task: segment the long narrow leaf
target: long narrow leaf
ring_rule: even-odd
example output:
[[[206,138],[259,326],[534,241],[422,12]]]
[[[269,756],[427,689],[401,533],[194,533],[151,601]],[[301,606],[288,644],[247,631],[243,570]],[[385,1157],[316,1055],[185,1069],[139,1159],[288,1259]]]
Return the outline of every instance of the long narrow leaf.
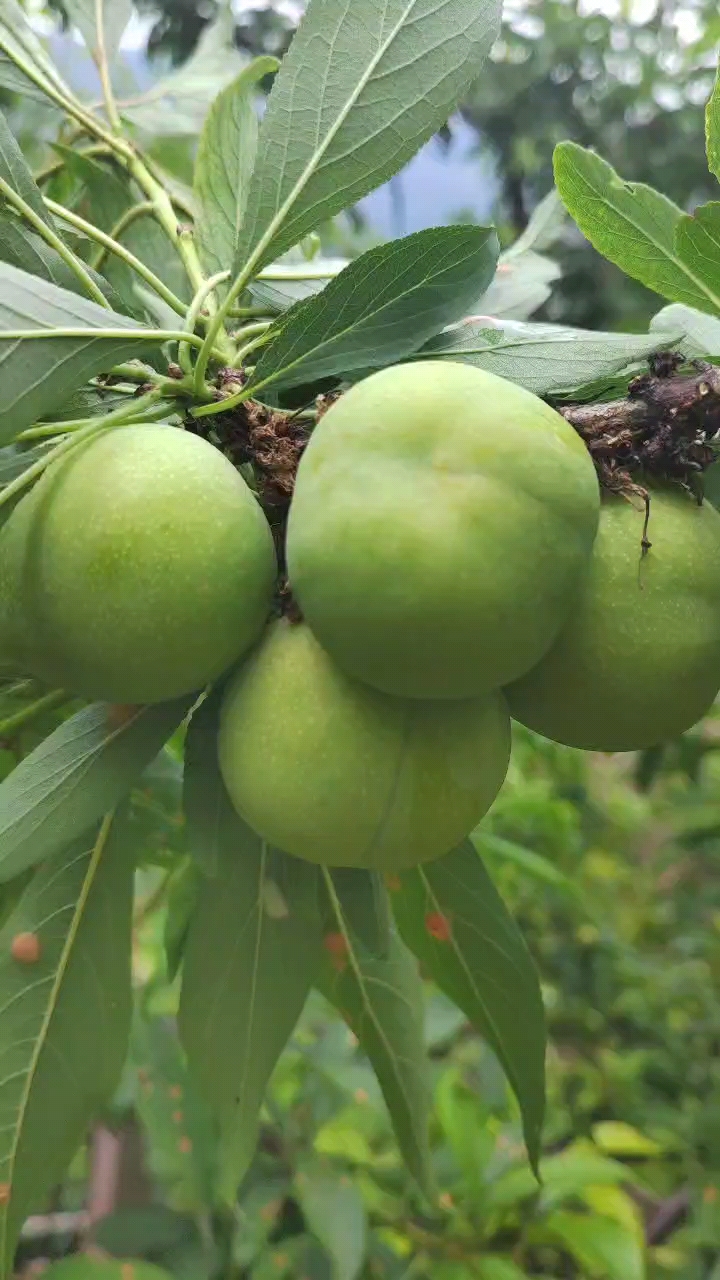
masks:
[[[393,878],[391,901],[402,936],[441,989],[461,1008],[476,1029],[486,1038],[498,1056],[518,1098],[523,1114],[526,1141],[531,1161],[537,1166],[545,1101],[545,1023],[538,975],[523,939],[471,843],[467,841],[452,853]]]
[[[98,833],[53,858],[38,872],[0,932],[0,1064],[0,1185],[0,1277],[4,1280],[11,1274],[15,1243],[26,1214],[43,1206],[45,1196],[61,1179],[94,1113],[109,1099],[118,1081],[126,1054],[131,1012],[130,958],[133,863],[121,825],[106,820]],[[24,961],[18,939],[25,939]]]
[[[155,706],[119,709],[100,703],[85,708],[66,721],[25,758],[0,785],[0,882],[6,881],[67,845],[122,799],[183,718],[189,704],[187,699]]]
[[[422,986],[416,963],[395,932],[391,933],[388,954],[384,957],[374,957],[355,945],[349,923],[327,871],[326,880],[329,900],[335,915],[335,929],[325,935],[325,959],[317,983],[320,990],[341,1013],[369,1058],[379,1081],[406,1164],[420,1187],[428,1193],[432,1188],[428,1141],[428,1125],[430,1102],[429,1081],[423,1034],[424,1016]]]
[[[260,1110],[268,1080],[300,1014],[319,963],[321,935],[316,867],[268,848],[235,813],[224,792],[218,807],[209,813],[208,839],[214,843],[218,875],[203,882],[196,911],[191,921],[185,953],[178,1025],[191,1072],[219,1122],[219,1184],[221,1193],[231,1204],[254,1153]],[[213,758],[207,764],[207,775],[218,767]]]
[[[720,180],[720,72],[718,72],[711,97],[708,102],[706,110],[706,150],[709,170]]]
[[[702,276],[680,259],[675,246],[675,232],[684,212],[671,201],[650,187],[622,180],[610,165],[598,156],[574,143],[564,142],[555,149],[554,164],[556,183],[564,204],[588,240],[607,258],[619,266],[624,272],[664,297],[706,310],[717,310],[718,301]]]
[[[466,362],[504,377],[540,395],[568,391],[618,372],[671,344],[680,333],[680,328],[647,335],[597,332],[549,324],[496,319],[485,315],[471,317],[447,329],[425,345],[419,356],[432,359],[445,358]]]
[[[0,399],[3,409],[0,419],[0,444],[7,442],[54,406],[59,406],[72,391],[105,368],[142,352],[147,342],[135,321],[5,263],[0,263]],[[37,330],[37,335],[27,339],[6,334],[27,333]],[[74,336],[62,336],[65,329],[71,330]],[[103,330],[112,332],[115,336],[104,336]]]
[[[209,274],[231,268],[237,253],[242,222],[248,195],[248,186],[257,151],[258,117],[255,102],[258,81],[279,68],[276,58],[265,56],[256,59],[228,86],[215,98],[200,136],[194,174],[194,189],[198,204],[196,232],[203,262]]]
[[[290,386],[357,369],[375,368],[394,363],[415,350],[446,325],[464,314],[491,281],[500,247],[493,229],[459,226],[426,230],[368,251],[345,268],[318,296],[295,306],[276,323],[276,337],[258,363],[253,380],[256,385]]]
[[[278,256],[321,223],[391,177],[447,119],[474,78],[497,33],[501,5],[495,0],[328,0],[312,0],[273,87],[261,129],[258,153],[236,265],[238,271],[251,256],[256,269]]]

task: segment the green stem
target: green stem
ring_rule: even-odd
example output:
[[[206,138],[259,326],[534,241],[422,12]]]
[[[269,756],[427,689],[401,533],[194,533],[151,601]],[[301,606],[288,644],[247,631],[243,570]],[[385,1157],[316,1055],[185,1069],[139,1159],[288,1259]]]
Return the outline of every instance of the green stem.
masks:
[[[188,331],[193,332],[200,317],[201,311],[209,297],[219,283],[228,278],[230,271],[224,271],[215,274],[205,281],[197,291],[185,313],[184,320],[185,327]],[[178,349],[178,362],[185,373],[189,376],[193,376],[193,369],[190,357],[190,350],[185,344],[181,344]],[[200,392],[204,383],[204,379],[195,389]]]
[[[118,243],[120,237],[133,222],[144,216],[154,216],[154,207],[150,201],[143,201],[129,208],[118,220],[109,233],[109,239]],[[101,246],[93,263],[94,268],[99,271],[102,267],[105,258],[111,250],[107,247]]]
[[[110,304],[83,264],[57,234],[5,180],[0,177],[0,192],[4,198],[33,228],[42,239],[58,254],[80,282],[87,293],[98,303],[106,309],[110,309]]]
[[[118,257],[139,276],[179,315],[184,315],[186,309],[184,304],[164,283],[160,278],[127,248],[83,218],[52,200],[45,199],[46,206],[51,212],[101,245],[105,251]]]
[[[85,327],[69,327],[53,329],[5,330],[0,331],[0,342],[43,340],[69,338],[86,339],[90,336],[122,340],[136,339],[140,341],[155,342],[187,342],[198,348],[203,348],[203,340],[197,335],[183,331],[146,328],[112,328],[92,329]]]
[[[95,0],[95,22],[97,37],[95,60],[99,73],[105,106],[108,120],[113,130],[119,134],[122,130],[122,124],[114,97],[110,75],[105,39],[104,0]]]
[[[18,731],[44,712],[60,705],[68,700],[68,695],[62,688],[51,692],[38,699],[24,708],[0,721],[0,739],[12,737]]]

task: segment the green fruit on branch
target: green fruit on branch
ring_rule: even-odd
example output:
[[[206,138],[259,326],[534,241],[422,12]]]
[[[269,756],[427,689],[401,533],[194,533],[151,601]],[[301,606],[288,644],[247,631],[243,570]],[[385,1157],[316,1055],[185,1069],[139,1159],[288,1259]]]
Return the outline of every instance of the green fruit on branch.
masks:
[[[500,378],[460,363],[436,361],[396,366],[373,375],[349,390],[322,418],[301,461],[289,520],[287,549],[290,583],[306,620],[329,653],[346,672],[383,691],[413,698],[453,698],[480,695],[521,675],[541,658],[566,618],[573,590],[590,556],[597,525],[599,500],[597,477],[585,446],[568,423],[534,395]]]
[[[51,467],[0,530],[0,596],[7,602],[2,630],[18,664],[40,677],[83,696],[125,703],[148,703],[170,699],[199,688],[222,673],[251,646],[261,632],[270,607],[276,569],[272,537],[261,508],[245,482],[220,452],[196,436],[162,425],[136,425],[112,430],[87,442]]]
[[[720,687],[720,516],[707,502],[701,506],[681,491],[652,491],[648,535],[652,547],[644,554],[641,546],[644,512],[620,496],[604,499],[591,566],[569,620],[551,650],[535,668],[506,690],[512,715],[527,726],[560,743],[591,750],[614,751],[642,749],[679,736],[707,712]]]
[[[398,870],[444,854],[471,831],[490,806],[506,775],[510,745],[509,717],[502,696],[496,693],[477,699],[445,701],[404,700],[385,695],[342,674],[306,627],[282,620],[275,623],[229,685],[223,705],[219,743],[220,765],[228,792],[239,813],[261,836],[286,852],[323,864]]]

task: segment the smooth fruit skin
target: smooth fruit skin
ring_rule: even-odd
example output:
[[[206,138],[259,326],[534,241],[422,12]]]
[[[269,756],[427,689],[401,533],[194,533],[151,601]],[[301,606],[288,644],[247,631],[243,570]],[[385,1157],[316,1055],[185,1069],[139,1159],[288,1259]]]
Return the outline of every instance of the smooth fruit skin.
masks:
[[[386,692],[407,697],[448,698],[475,696],[515,679],[541,658],[565,619],[573,589],[589,557],[597,525],[599,498],[595,471],[584,444],[563,418],[528,391],[477,368],[447,360],[396,366],[368,377],[340,398],[319,422],[300,464],[288,526],[287,551],[290,582],[307,622],[335,660],[350,674]]]
[[[7,602],[0,628],[17,662],[30,672],[82,696],[124,703],[156,703],[196,690],[222,673],[254,643],[264,626],[271,603],[276,567],[272,536],[259,504],[231,463],[205,440],[171,427],[152,424],[118,428],[93,439],[50,468],[0,530],[0,596]]]
[[[218,756],[225,784],[237,811],[262,837],[286,852],[322,864],[398,870],[444,854],[473,829],[493,801],[506,775],[510,746],[509,717],[501,694],[465,701],[419,702],[388,697],[343,675],[306,627],[282,620],[272,625],[258,648],[234,676],[223,701]]]
[[[644,512],[619,496],[603,500],[600,524],[589,572],[569,620],[551,650],[533,670],[506,690],[511,714],[523,724],[560,743],[592,750],[623,751],[646,748],[682,734],[707,712],[720,687],[720,516],[707,502],[700,507],[682,492],[652,491],[648,534],[652,547],[644,556],[641,546]]]

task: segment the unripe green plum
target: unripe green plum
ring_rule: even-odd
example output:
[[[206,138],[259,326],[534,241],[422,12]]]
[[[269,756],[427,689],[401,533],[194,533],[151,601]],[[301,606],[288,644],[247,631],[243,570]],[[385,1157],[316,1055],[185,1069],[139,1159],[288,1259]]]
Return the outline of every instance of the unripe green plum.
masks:
[[[496,692],[478,699],[428,702],[391,698],[342,674],[306,627],[282,620],[272,625],[261,643],[233,678],[223,701],[218,755],[226,788],[240,815],[267,841],[289,853],[322,864],[398,870],[444,854],[471,831],[490,806],[506,775],[510,745],[509,718],[502,696]]]
[[[346,672],[383,691],[406,697],[449,698],[475,696],[507,683],[534,665],[550,645],[567,614],[572,593],[591,552],[599,511],[598,483],[591,459],[578,435],[560,415],[526,390],[474,367],[446,360],[396,366],[372,375],[341,397],[320,420],[301,461],[289,519],[287,551],[290,582],[304,616],[324,647]]]
[[[0,596],[5,602],[0,628],[15,659],[29,672],[84,696],[124,703],[149,703],[169,699],[199,688],[222,673],[254,643],[263,628],[270,607],[276,568],[272,535],[258,502],[230,462],[206,441],[177,429],[155,424],[123,427],[95,437],[53,465],[0,529]]]
[[[682,492],[652,491],[648,534],[652,547],[643,555],[641,545],[644,511],[619,496],[603,500],[599,529],[589,570],[567,624],[548,653],[533,670],[506,690],[511,714],[525,725],[558,742],[591,750],[622,751],[652,747],[687,730],[709,709],[720,687],[720,516],[707,502],[701,506]]]

